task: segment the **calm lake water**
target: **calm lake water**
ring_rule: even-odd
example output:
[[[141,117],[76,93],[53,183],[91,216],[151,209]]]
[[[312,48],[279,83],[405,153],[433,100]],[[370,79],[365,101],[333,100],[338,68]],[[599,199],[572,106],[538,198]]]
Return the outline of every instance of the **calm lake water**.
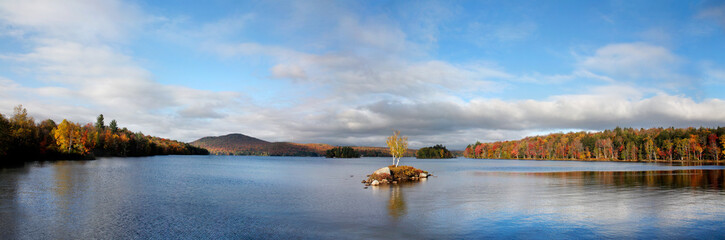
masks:
[[[725,171],[722,166],[686,167],[633,163],[493,160],[467,159],[432,160],[402,159],[401,163],[431,171],[436,176],[420,183],[365,188],[360,182],[367,174],[390,163],[390,158],[334,159],[296,157],[207,156],[159,156],[142,158],[108,158],[92,161],[70,161],[32,164],[22,168],[0,170],[0,239],[118,239],[255,238],[302,239],[380,239],[384,238],[459,239],[504,238],[540,239],[573,238],[686,238],[722,239],[725,235]]]

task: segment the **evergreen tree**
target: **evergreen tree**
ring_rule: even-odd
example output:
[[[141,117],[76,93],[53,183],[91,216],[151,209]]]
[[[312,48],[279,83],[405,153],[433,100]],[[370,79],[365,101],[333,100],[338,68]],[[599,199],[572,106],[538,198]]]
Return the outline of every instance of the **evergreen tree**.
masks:
[[[118,132],[118,128],[116,120],[115,119],[110,122],[109,127],[113,133],[114,133]]]
[[[105,129],[104,120],[104,118],[103,114],[100,114],[97,118],[97,120],[95,124],[95,128],[99,131],[101,131]]]

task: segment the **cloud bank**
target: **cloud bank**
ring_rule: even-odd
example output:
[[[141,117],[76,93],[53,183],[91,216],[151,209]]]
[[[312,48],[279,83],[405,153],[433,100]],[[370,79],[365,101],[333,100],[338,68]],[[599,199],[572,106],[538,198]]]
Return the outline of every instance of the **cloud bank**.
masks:
[[[725,103],[720,96],[700,97],[676,90],[694,85],[703,74],[716,83],[722,79],[721,63],[704,64],[701,72],[691,73],[692,61],[667,47],[640,41],[608,43],[571,52],[568,67],[563,73],[545,74],[532,71],[509,71],[494,60],[477,58],[451,60],[436,54],[438,43],[448,38],[441,33],[452,13],[442,11],[418,25],[405,23],[389,14],[361,14],[352,3],[300,3],[284,7],[269,3],[259,11],[193,24],[168,16],[152,13],[135,4],[121,1],[3,1],[0,5],[0,27],[3,31],[1,38],[24,42],[22,50],[0,52],[0,58],[12,71],[0,72],[0,112],[7,115],[15,105],[22,104],[38,118],[69,119],[80,122],[90,122],[101,112],[108,119],[117,119],[121,125],[149,134],[189,141],[205,136],[239,132],[272,141],[320,142],[333,144],[383,146],[385,137],[394,129],[402,130],[415,148],[441,143],[458,150],[473,142],[515,139],[535,133],[569,130],[599,130],[616,127],[725,126]],[[262,72],[256,79],[263,87],[253,90],[208,90],[160,81],[152,63],[138,55],[136,44],[150,38],[229,64],[254,64]],[[487,28],[497,30],[475,36],[471,41],[524,43],[546,29],[541,24],[516,21]],[[265,34],[283,36],[277,41],[261,41],[245,34],[253,27],[271,29]],[[264,14],[276,11],[289,12],[289,17],[277,21]],[[694,17],[719,18],[716,8]],[[259,100],[261,95],[274,99],[289,99],[283,104]],[[467,26],[465,31],[477,31],[482,28]],[[545,92],[543,97],[532,97],[538,91]],[[420,6],[420,11],[429,12],[430,7]],[[202,83],[216,79],[196,79]]]

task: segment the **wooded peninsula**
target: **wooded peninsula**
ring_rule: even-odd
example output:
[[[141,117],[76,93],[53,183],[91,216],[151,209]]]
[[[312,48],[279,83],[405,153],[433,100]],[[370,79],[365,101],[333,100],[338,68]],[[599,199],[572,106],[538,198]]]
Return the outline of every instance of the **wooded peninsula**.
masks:
[[[353,148],[349,146],[345,146],[341,147],[339,146],[334,148],[333,148],[326,151],[325,156],[327,158],[360,158],[361,156],[362,155]]]
[[[454,158],[453,154],[444,146],[440,144],[430,147],[423,147],[416,151],[416,158],[423,159],[435,159]]]
[[[135,133],[125,128],[119,128],[116,121],[112,120],[108,126],[105,125],[103,114],[99,115],[95,124],[90,123],[83,125],[64,120],[59,124],[52,120],[48,119],[36,124],[35,120],[28,116],[27,110],[20,105],[14,108],[14,115],[8,118],[0,114],[0,166],[16,165],[35,160],[84,159],[93,159],[97,157],[109,157],[113,156],[124,157],[137,156],[210,154],[206,149],[195,147],[186,143],[168,139],[145,135],[139,131]]]
[[[602,132],[582,132],[556,133],[543,136],[534,136],[515,141],[501,141],[489,143],[483,143],[477,142],[468,146],[464,151],[464,156],[470,158],[515,159],[560,160],[609,161],[658,162],[680,163],[684,165],[701,164],[721,164],[721,155],[725,154],[725,128],[721,127],[713,128],[655,128],[645,129],[623,128],[618,127],[612,130],[606,130]]]

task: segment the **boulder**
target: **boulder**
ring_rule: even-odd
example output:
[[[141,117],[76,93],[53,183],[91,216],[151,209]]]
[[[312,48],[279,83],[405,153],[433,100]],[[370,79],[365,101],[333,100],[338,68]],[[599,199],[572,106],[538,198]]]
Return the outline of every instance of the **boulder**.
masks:
[[[429,176],[425,173],[420,173],[419,177],[422,178],[426,178]]]
[[[378,186],[380,184],[377,180],[373,180],[375,181],[372,181],[371,185],[374,186]]]
[[[374,174],[386,174],[390,175],[391,173],[390,168],[388,167],[383,167],[385,168],[381,168],[375,171]]]
[[[383,179],[379,182],[382,184],[384,184],[388,183],[388,180],[387,179]]]

